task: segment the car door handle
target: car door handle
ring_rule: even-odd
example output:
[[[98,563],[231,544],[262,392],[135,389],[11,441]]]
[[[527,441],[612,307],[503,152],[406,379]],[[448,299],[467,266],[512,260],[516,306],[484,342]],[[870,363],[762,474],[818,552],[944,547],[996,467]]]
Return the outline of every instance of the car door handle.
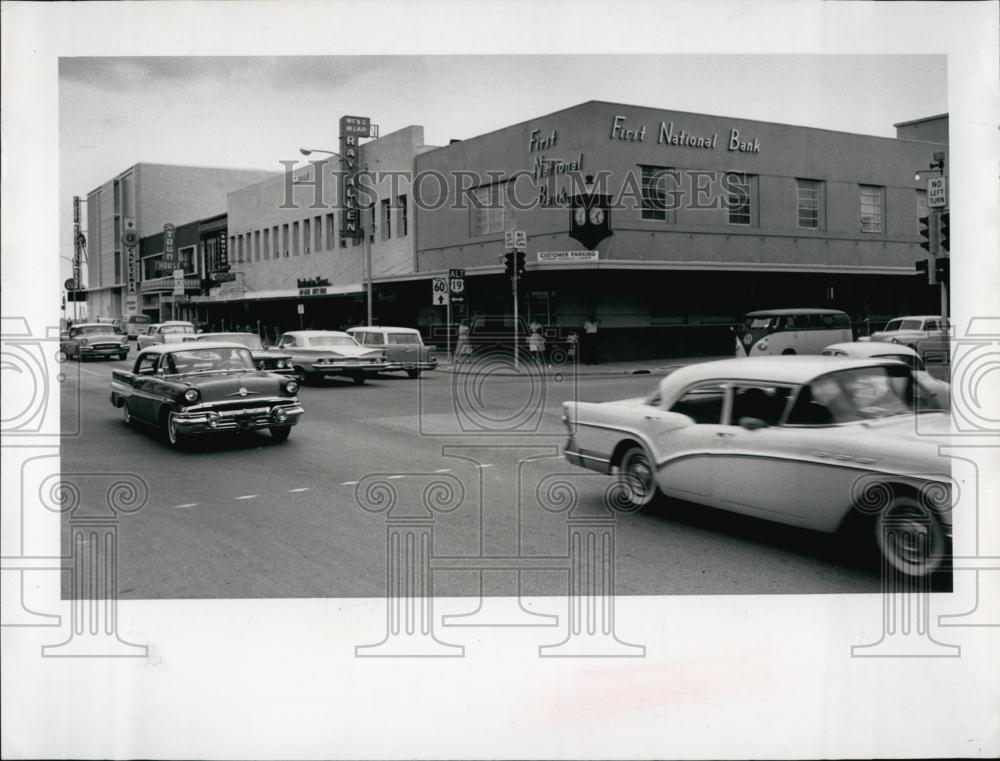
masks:
[[[721,431],[717,431],[719,432],[716,432],[717,437],[733,437],[735,434],[731,432]]]

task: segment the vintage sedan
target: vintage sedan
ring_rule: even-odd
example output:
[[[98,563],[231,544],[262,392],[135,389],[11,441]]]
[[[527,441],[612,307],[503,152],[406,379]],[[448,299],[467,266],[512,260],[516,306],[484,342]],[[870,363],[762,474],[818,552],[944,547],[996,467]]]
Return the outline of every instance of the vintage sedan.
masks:
[[[196,340],[196,331],[193,323],[186,321],[167,321],[149,325],[146,332],[139,335],[137,341],[137,348],[141,350],[159,344],[170,344]]]
[[[890,320],[882,330],[874,332],[870,337],[860,337],[859,341],[888,342],[904,345],[919,351],[922,343],[928,340],[936,341],[947,340],[950,331],[948,319],[937,315],[921,315],[900,317]]]
[[[900,361],[909,366],[914,373],[918,389],[916,399],[918,410],[941,410],[950,409],[950,384],[931,375],[927,369],[923,359],[916,351],[906,346],[879,342],[847,342],[829,345],[821,353],[828,356],[844,356],[858,358],[870,358]]]
[[[123,360],[127,358],[129,347],[127,336],[116,330],[113,325],[106,323],[83,323],[71,326],[60,341],[61,350],[67,358],[80,360],[103,357]]]
[[[295,331],[284,333],[275,348],[290,355],[296,376],[303,384],[316,383],[328,376],[345,376],[357,384],[362,384],[369,378],[387,369],[384,352],[363,347],[352,337],[343,331]]]
[[[817,356],[778,357],[721,360],[686,366],[666,376],[650,397],[603,403],[565,402],[562,411],[570,435],[563,454],[570,463],[617,476],[619,503],[634,510],[648,504],[660,493],[700,504],[824,532],[841,531],[863,542],[862,548],[877,547],[887,562],[906,575],[923,576],[946,564],[951,545],[950,462],[938,452],[949,429],[950,417],[944,412],[922,412],[917,436],[912,372],[900,362]]]
[[[423,371],[436,369],[437,359],[433,352],[433,348],[424,344],[420,332],[412,328],[390,327],[357,327],[351,328],[346,332],[366,348],[382,350],[386,356],[387,366],[385,371],[392,372],[405,371],[410,379],[418,378]]]
[[[268,429],[272,438],[279,442],[286,440],[303,412],[297,397],[298,385],[296,380],[255,369],[249,350],[237,344],[222,342],[157,345],[140,352],[131,371],[114,370],[109,401],[121,410],[127,424],[142,423],[159,430],[171,446],[181,449],[193,436]]]
[[[294,371],[291,360],[291,356],[285,352],[266,349],[261,340],[256,334],[244,332],[218,332],[214,333],[203,333],[196,336],[196,341],[220,341],[237,343],[244,346],[250,350],[255,365],[257,369],[285,375],[293,375]]]

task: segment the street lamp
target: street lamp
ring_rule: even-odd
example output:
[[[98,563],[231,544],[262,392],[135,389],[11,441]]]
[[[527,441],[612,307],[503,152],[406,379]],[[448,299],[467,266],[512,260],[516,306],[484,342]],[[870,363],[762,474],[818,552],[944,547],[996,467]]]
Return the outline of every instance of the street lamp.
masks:
[[[363,236],[363,246],[364,268],[366,272],[366,306],[367,322],[369,326],[373,325],[373,302],[372,295],[373,287],[372,283],[373,279],[371,252],[371,246],[369,232],[361,222],[360,229]],[[322,149],[314,149],[300,148],[299,152],[304,156],[309,156],[313,153],[322,153],[339,158],[346,163],[348,159],[338,152]]]

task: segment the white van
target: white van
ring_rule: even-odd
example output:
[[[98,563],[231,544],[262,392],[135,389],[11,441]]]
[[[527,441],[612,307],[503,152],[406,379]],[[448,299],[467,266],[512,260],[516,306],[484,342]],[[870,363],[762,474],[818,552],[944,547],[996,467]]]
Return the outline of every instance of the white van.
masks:
[[[754,356],[804,354],[818,354],[830,344],[853,341],[853,335],[849,316],[842,311],[830,309],[776,309],[755,311],[747,314],[743,323],[736,327],[736,357]]]

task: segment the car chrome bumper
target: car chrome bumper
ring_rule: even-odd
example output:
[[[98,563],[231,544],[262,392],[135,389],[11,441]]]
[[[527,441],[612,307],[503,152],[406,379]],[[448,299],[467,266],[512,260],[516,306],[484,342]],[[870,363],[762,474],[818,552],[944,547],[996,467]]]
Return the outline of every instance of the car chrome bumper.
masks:
[[[610,459],[602,456],[597,453],[577,448],[574,438],[570,438],[567,442],[564,448],[564,456],[567,461],[574,465],[605,474],[611,474],[611,466]]]
[[[436,369],[438,363],[435,359],[431,361],[413,362],[390,362],[386,364],[385,371],[391,371],[430,370]]]
[[[327,375],[355,375],[359,373],[372,374],[385,371],[388,365],[382,361],[378,363],[341,363],[325,364],[315,363],[309,366],[309,370],[318,374]]]
[[[175,413],[174,418],[178,432],[185,435],[256,430],[273,427],[296,425],[304,410],[298,403],[271,407],[251,408],[219,411],[209,410]]]
[[[126,344],[121,346],[111,347],[101,347],[99,348],[82,346],[78,348],[80,354],[107,355],[116,355],[129,352],[129,348]]]

